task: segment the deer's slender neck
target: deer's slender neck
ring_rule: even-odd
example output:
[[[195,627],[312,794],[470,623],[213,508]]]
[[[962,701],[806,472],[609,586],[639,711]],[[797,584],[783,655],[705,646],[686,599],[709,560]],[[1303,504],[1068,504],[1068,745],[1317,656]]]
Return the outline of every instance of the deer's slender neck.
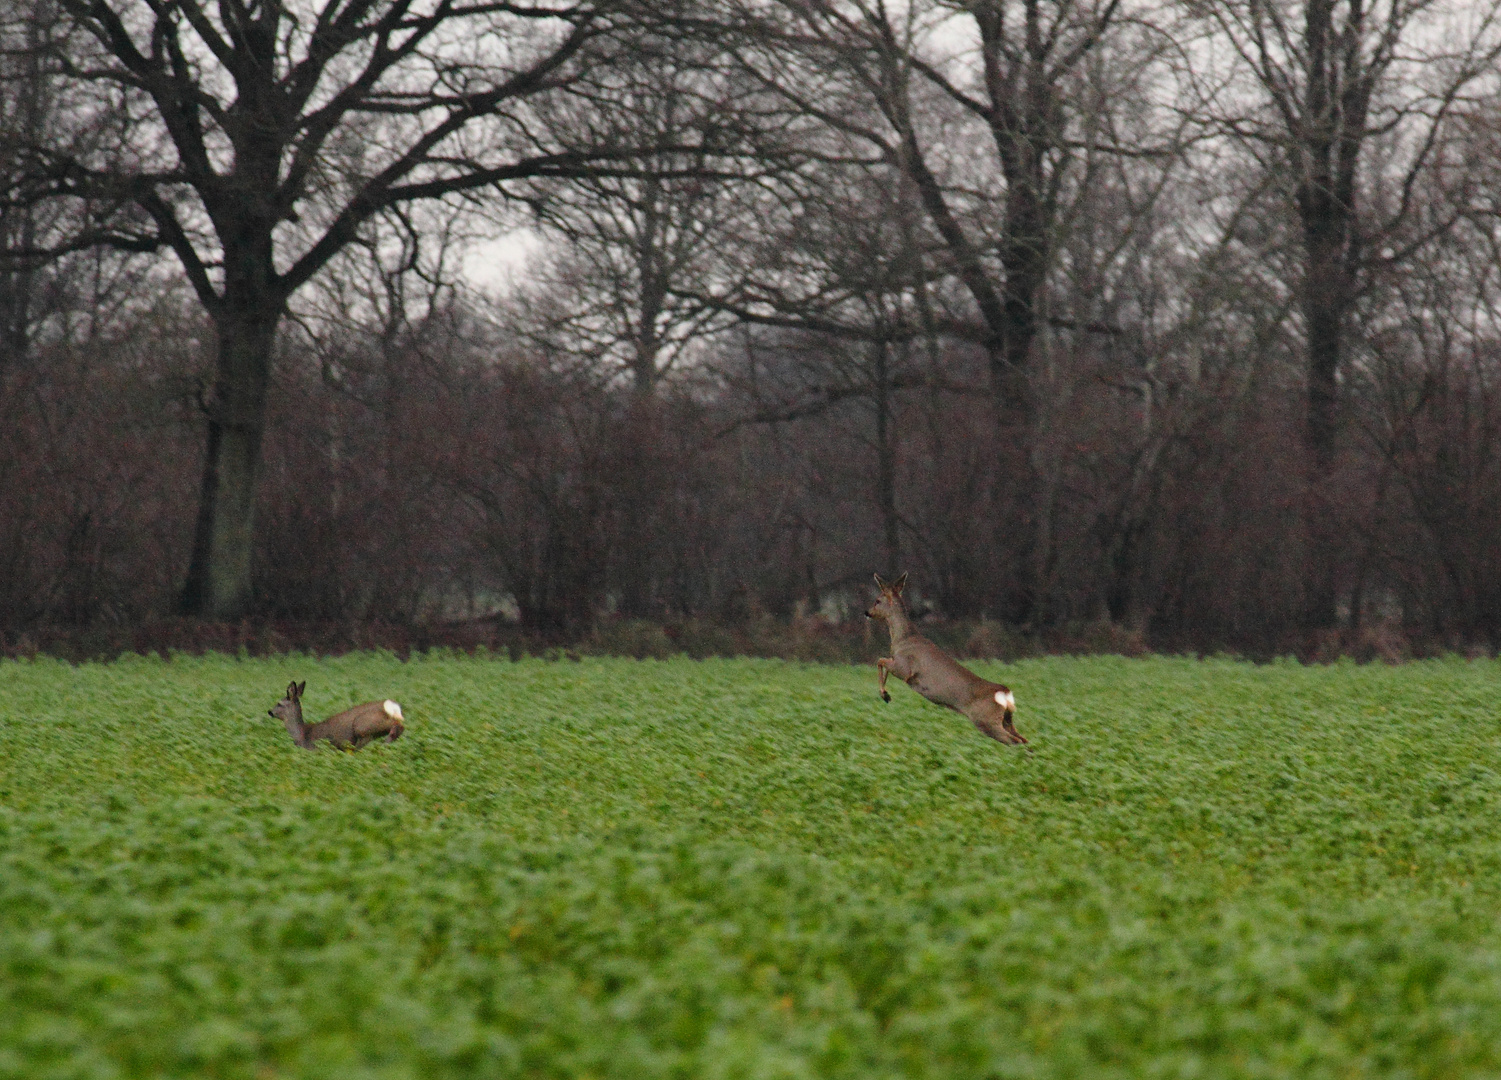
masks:
[[[298,709],[295,715],[284,716],[284,726],[297,745],[302,746],[308,745],[307,732],[309,727],[301,720],[300,709]]]
[[[891,609],[887,616],[887,623],[893,647],[914,632],[911,621],[904,607],[899,604],[893,604]]]

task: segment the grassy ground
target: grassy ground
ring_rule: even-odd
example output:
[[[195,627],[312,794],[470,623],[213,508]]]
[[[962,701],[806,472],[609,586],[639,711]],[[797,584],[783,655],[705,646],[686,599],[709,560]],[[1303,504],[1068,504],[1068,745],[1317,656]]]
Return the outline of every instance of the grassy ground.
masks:
[[[136,659],[74,668],[50,661],[0,663],[0,1077],[1035,1077],[1449,1077],[1501,1072],[1501,662],[1313,667],[1160,659],[1038,660],[980,669],[1014,687],[1032,754],[997,745],[900,686],[882,706],[872,670],[759,661],[507,661],[358,655],[331,660]],[[354,754],[300,752],[266,711],[293,677],[306,679],[310,720],[369,697],[397,697],[409,718],[406,738]]]

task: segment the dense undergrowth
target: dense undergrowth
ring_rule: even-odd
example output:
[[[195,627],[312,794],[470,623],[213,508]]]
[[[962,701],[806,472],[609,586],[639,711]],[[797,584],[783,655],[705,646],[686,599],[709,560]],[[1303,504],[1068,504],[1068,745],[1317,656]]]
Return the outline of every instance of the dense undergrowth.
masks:
[[[77,662],[109,660],[126,653],[167,657],[215,652],[268,658],[294,651],[329,656],[367,650],[385,650],[403,658],[433,650],[506,656],[511,659],[613,656],[641,659],[753,657],[827,663],[872,662],[886,647],[886,632],[863,619],[833,622],[820,617],[781,619],[768,616],[734,621],[691,618],[663,622],[605,617],[586,629],[541,631],[496,619],[411,624],[364,621],[246,620],[236,623],[209,623],[183,618],[138,624],[42,625],[22,631],[0,631],[0,657],[25,658],[48,656]],[[1105,623],[1090,623],[1026,633],[986,620],[942,620],[924,623],[924,632],[958,656],[1010,660],[1044,655],[1141,654],[1147,651],[1143,634]],[[1309,642],[1290,642],[1284,653],[1327,659],[1343,652],[1369,659],[1361,644]]]
[[[686,1077],[1465,1076],[1501,1071],[1501,663],[1449,660],[1400,667],[1056,658],[981,668],[1015,689],[1031,753],[999,746],[902,688],[883,707],[872,670],[763,661],[522,660],[361,654],[332,659],[135,658],[78,668],[46,659],[0,665],[0,1077]],[[292,677],[305,678],[310,718],[382,694],[400,699],[410,721],[405,739],[356,754],[299,751],[266,712]]]
[[[384,650],[403,658],[429,651],[553,659],[593,656],[645,659],[753,657],[823,663],[870,663],[887,649],[885,631],[863,619],[834,622],[818,617],[784,619],[767,616],[734,621],[693,618],[664,621],[603,618],[586,629],[543,632],[492,618],[444,623],[407,623],[368,621],[246,620],[236,623],[207,623],[185,617],[138,624],[40,625],[24,630],[0,630],[0,658],[27,659],[46,656],[78,662],[110,660],[128,652],[146,656],[201,655],[212,652],[269,658],[292,652],[332,657],[358,651]],[[1329,663],[1341,658],[1394,663],[1460,653],[1474,659],[1497,655],[1494,643],[1381,623],[1339,630],[1320,630],[1227,641],[1166,638],[1107,622],[1085,622],[1025,631],[995,621],[930,619],[923,622],[923,632],[957,657],[1011,661],[1049,656],[1144,655],[1150,652],[1241,657],[1261,662],[1288,656],[1309,663]]]

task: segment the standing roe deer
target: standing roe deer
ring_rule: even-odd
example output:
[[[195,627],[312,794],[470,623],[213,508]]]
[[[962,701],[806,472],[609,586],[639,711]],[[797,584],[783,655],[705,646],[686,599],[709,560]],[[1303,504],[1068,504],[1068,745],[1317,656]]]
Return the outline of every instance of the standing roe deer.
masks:
[[[326,739],[337,749],[358,750],[376,738],[384,736],[387,742],[394,742],[404,731],[401,708],[397,702],[390,700],[360,704],[313,725],[304,724],[302,716],[301,699],[306,684],[290,683],[284,698],[268,711],[269,715],[282,720],[288,732],[299,746],[312,751],[315,741]]]
[[[904,574],[889,584],[876,573],[875,581],[880,591],[879,600],[866,612],[867,618],[885,620],[891,636],[892,657],[877,660],[879,691],[884,702],[892,700],[886,689],[887,674],[892,671],[928,700],[962,713],[984,734],[1004,744],[1024,744],[1028,742],[1014,727],[1015,700],[1007,686],[984,680],[960,665],[930,640],[915,631],[901,596],[908,575]]]

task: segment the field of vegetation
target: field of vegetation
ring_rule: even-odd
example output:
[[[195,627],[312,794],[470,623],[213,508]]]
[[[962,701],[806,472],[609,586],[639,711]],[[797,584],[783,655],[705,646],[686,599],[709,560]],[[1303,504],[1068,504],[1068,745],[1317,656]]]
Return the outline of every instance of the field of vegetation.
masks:
[[[362,654],[333,659],[134,658],[73,668],[56,661],[0,662],[0,1077],[620,1077],[1456,1077],[1501,1071],[1501,662],[1433,661],[1399,667],[1094,658],[979,666],[1015,689],[1031,753],[997,745],[899,685],[883,707],[872,669],[756,661],[523,660]],[[299,751],[267,711],[293,677],[306,680],[310,720],[369,697],[395,696],[409,717],[406,738],[354,754]]]

